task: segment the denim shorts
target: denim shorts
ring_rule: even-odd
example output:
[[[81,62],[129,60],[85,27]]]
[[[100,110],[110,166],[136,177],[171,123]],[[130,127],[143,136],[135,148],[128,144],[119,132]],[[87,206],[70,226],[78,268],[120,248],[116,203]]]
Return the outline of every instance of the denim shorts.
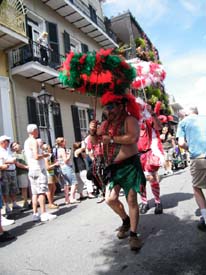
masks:
[[[65,184],[68,185],[73,185],[77,184],[77,179],[74,171],[72,167],[67,165],[65,165],[61,167],[62,172],[64,176]]]
[[[46,193],[48,190],[48,183],[47,174],[45,169],[39,170],[39,169],[37,170],[30,170],[28,175],[30,180],[31,188],[32,195],[36,195]]]

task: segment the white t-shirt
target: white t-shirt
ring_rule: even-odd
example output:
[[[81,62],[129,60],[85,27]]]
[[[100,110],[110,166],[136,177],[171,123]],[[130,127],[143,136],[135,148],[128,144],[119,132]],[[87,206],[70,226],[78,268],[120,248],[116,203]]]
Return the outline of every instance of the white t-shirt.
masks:
[[[4,163],[7,161],[13,160],[14,158],[13,159],[12,152],[8,149],[0,148],[0,158],[2,158]],[[6,170],[14,170],[16,169],[16,165],[14,164],[10,164]]]

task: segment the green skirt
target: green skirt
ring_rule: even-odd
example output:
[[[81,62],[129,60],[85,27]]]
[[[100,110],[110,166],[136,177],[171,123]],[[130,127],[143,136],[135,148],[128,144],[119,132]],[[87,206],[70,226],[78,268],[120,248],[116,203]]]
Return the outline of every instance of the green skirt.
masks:
[[[125,160],[120,163],[114,164],[112,164],[110,169],[111,173],[111,175],[109,183],[109,189],[111,190],[113,189],[115,185],[119,185],[124,191],[127,198],[130,190],[131,189],[135,191],[135,192],[142,193],[142,192],[145,188],[146,184],[146,179],[143,172],[139,157],[138,155],[135,155]]]

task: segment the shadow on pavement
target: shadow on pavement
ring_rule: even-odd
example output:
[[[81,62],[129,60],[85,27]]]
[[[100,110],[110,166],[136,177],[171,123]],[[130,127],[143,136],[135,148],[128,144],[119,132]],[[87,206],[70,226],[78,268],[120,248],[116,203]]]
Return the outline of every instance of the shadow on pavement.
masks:
[[[25,212],[19,211],[9,213],[11,214],[6,215],[8,219],[12,219],[17,220],[23,218],[24,218],[31,215],[32,211],[30,210]]]
[[[173,194],[169,194],[161,196],[161,200],[163,207],[163,209],[167,209],[172,208],[177,206],[179,202],[189,200],[193,198],[193,194],[189,193],[171,193]],[[148,200],[149,206],[151,208],[155,206],[154,198]]]
[[[56,214],[57,216],[61,216],[71,211],[77,207],[79,205],[69,205],[67,206],[66,206],[62,208],[57,209],[54,213],[53,211],[52,214]]]
[[[95,257],[104,257],[105,261],[101,265],[95,266],[95,274],[104,275],[126,274],[157,275],[161,274],[168,275],[178,275],[189,274],[194,275],[205,274],[206,267],[205,254],[205,249],[206,233],[198,231],[196,227],[196,222],[190,220],[190,217],[186,220],[181,220],[173,215],[165,214],[157,216],[152,214],[142,216],[139,228],[144,245],[138,253],[131,252],[128,245],[128,238],[121,240],[116,239],[113,235],[107,235],[105,231],[105,239],[104,246],[99,249],[100,252],[90,256]]]
[[[176,193],[168,194],[161,196],[161,200],[163,205],[163,208],[166,209],[172,208],[177,206],[179,202],[189,200],[193,198],[193,194],[189,193],[184,193],[180,192],[182,193]]]
[[[48,222],[33,222],[32,219],[32,211],[29,212],[31,213],[25,213],[19,212],[12,215],[9,215],[9,218],[12,218],[16,220],[22,218],[24,218],[29,215],[31,220],[23,223],[17,226],[14,224],[10,230],[8,230],[11,234],[17,237],[17,239],[12,240],[12,241],[1,243],[0,242],[0,247],[4,247],[19,239],[18,238],[18,236],[20,236],[26,233],[29,229],[46,224]],[[71,211],[77,207],[77,205],[71,205],[66,207],[58,209],[57,210],[52,212],[52,214],[56,214],[58,219],[58,216],[61,216]]]

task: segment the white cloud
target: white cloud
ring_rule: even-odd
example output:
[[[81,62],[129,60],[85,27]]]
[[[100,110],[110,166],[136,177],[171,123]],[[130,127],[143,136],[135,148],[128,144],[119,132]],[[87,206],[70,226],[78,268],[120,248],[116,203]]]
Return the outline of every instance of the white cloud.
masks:
[[[180,57],[174,57],[177,58],[171,61],[172,62],[167,62],[167,64],[165,64],[167,68],[168,73],[172,74],[170,75],[175,75],[179,77],[189,76],[194,75],[199,75],[206,74],[206,61],[205,63],[206,57],[206,53],[190,53],[192,54],[186,53],[188,54]]]
[[[104,4],[105,7],[110,4],[112,5],[112,15],[116,15],[117,13],[125,11],[129,9],[132,13],[133,15],[137,16],[137,21],[140,17],[146,19],[147,24],[150,25],[154,24],[154,22],[158,21],[165,14],[168,9],[168,2],[167,0],[163,1],[157,0],[146,0],[148,1],[142,0],[126,0],[128,1],[122,0],[107,0]]]
[[[181,0],[180,2],[185,9],[190,12],[195,13],[193,12],[197,11],[197,4],[196,0],[194,3],[194,1],[186,0]]]
[[[167,75],[165,82],[165,86],[168,93],[173,94],[177,102],[181,104],[184,107],[188,105],[196,105],[202,114],[206,114],[205,97],[206,99],[206,62],[205,64],[206,57],[206,53],[202,53],[196,52],[198,53],[189,54],[183,57],[179,57],[175,60],[168,62],[166,67]]]
[[[187,11],[193,15],[200,16],[205,16],[206,14],[206,4],[205,0],[180,0],[180,3],[183,7]]]

